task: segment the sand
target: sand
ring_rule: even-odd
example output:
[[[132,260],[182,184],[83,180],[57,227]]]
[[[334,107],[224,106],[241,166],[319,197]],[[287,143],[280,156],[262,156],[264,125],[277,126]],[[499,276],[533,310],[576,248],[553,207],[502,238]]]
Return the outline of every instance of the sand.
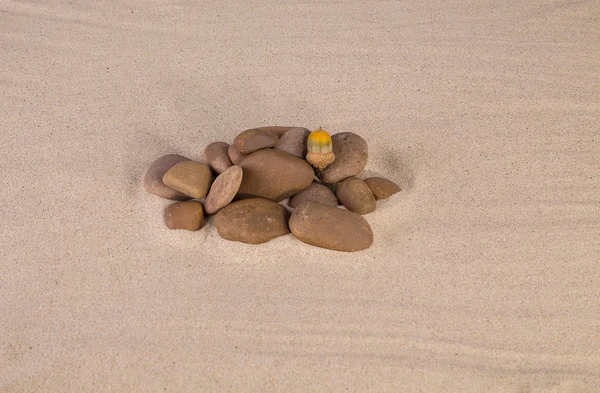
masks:
[[[179,2],[157,1],[0,1],[0,116],[2,177],[0,191],[0,392],[516,392],[600,392],[600,3],[591,1],[325,1]],[[372,248],[358,253],[342,253],[311,247],[288,235],[258,247],[220,239],[211,221],[199,232],[168,231],[162,213],[169,203],[142,190],[141,175],[154,159],[172,152],[200,160],[205,144],[219,140],[230,142],[243,129],[266,125],[293,125],[360,134],[370,143],[370,158],[365,175],[387,176],[402,186],[404,191],[378,204],[378,210],[366,216],[376,236]]]

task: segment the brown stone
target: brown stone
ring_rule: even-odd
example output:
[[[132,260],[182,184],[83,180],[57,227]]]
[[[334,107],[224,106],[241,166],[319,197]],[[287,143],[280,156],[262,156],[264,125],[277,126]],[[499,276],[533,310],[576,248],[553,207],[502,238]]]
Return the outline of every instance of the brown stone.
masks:
[[[253,244],[259,244],[267,242],[276,237],[284,235],[289,233],[288,223],[289,213],[285,207],[273,201],[261,198],[252,198],[234,202],[221,209],[215,216],[215,225],[220,236],[228,240],[236,241]]]
[[[344,132],[332,135],[332,146],[335,157],[335,161],[324,169],[319,173],[321,179],[326,183],[337,183],[349,177],[359,175],[365,167],[368,159],[368,147],[366,141],[358,135],[350,132]]]
[[[175,165],[181,162],[189,160],[188,158],[175,154],[170,154],[161,157],[152,163],[145,173],[143,183],[145,188],[148,192],[161,197],[174,200],[185,200],[190,199],[190,197],[165,185],[162,179],[166,172]]]
[[[385,199],[394,194],[401,191],[401,187],[395,183],[387,179],[379,177],[372,177],[364,180],[367,185],[373,194],[376,200]]]
[[[184,202],[179,202],[172,204],[166,208],[165,218],[168,228],[173,229],[182,229],[192,231],[200,229],[204,221],[204,216],[202,204],[196,201],[188,201]]]
[[[276,145],[279,138],[274,134],[268,131],[255,128],[246,130],[237,135],[233,142],[241,154],[249,154],[260,149],[272,147]]]
[[[204,162],[206,162],[212,170],[218,174],[220,174],[233,165],[233,164],[228,155],[229,144],[224,142],[213,142],[206,147],[204,151]]]
[[[247,155],[240,153],[236,146],[233,144],[229,146],[228,151],[228,155],[231,161],[234,165],[239,165],[239,164]]]
[[[255,128],[256,129],[270,132],[280,137],[292,128],[296,128],[297,127],[289,126],[264,126]]]
[[[218,176],[214,181],[204,202],[204,207],[207,214],[213,214],[229,204],[233,199],[237,193],[243,177],[243,171],[241,167],[235,165],[230,167]]]
[[[341,208],[326,206],[322,204],[309,201],[296,207],[289,220],[289,227],[294,236],[306,243],[328,249],[348,252],[357,251],[369,248],[373,241],[373,233],[367,221],[358,214]]]
[[[163,182],[168,186],[187,195],[197,199],[205,197],[212,181],[212,175],[208,166],[202,163],[196,161],[188,160],[175,165],[167,171],[163,177]]]
[[[323,204],[327,206],[337,207],[339,203],[337,198],[333,192],[326,186],[315,182],[313,182],[308,188],[300,192],[292,197],[289,202],[290,207],[294,208],[305,202],[311,201]]]
[[[307,140],[310,133],[309,129],[298,127],[294,127],[285,132],[280,138],[276,148],[302,158],[306,157],[307,151]]]
[[[374,196],[365,182],[355,177],[351,177],[337,184],[336,195],[340,202],[342,204],[349,210],[359,214],[366,214],[374,211],[376,207],[376,204]]]
[[[243,170],[243,179],[238,192],[238,198],[261,197],[273,200],[278,202],[295,194],[308,187],[312,183],[314,176],[314,172],[311,166],[306,161],[288,153],[274,149],[261,149],[249,155],[239,164]]]

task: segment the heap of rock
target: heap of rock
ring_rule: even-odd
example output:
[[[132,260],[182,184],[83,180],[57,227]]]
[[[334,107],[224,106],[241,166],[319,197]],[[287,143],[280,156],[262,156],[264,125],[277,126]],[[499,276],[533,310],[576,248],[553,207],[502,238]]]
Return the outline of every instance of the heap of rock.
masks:
[[[215,214],[214,222],[220,236],[226,239],[253,244],[260,244],[289,233],[308,244],[339,251],[358,251],[370,247],[373,241],[373,233],[368,223],[362,216],[376,210],[376,200],[384,199],[400,191],[400,186],[389,180],[375,176],[362,180],[358,177],[366,166],[369,147],[363,138],[351,132],[342,132],[331,136],[335,161],[322,170],[316,169],[306,160],[309,130],[301,127],[273,127],[250,128],[237,135],[231,145],[225,142],[212,142],[204,150],[204,163],[174,154],[165,155],[150,165],[144,176],[144,186],[147,191],[161,197],[177,201],[166,208],[165,217],[168,228],[194,231],[201,228],[207,215]],[[287,207],[280,203],[288,198]]]

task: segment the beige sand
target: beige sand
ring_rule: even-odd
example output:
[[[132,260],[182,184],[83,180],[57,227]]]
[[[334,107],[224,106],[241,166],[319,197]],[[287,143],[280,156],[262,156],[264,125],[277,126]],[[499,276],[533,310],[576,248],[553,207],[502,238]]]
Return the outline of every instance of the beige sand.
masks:
[[[0,392],[271,392],[600,392],[600,3],[592,1],[321,1],[183,2],[161,1],[20,1],[0,0],[1,253],[0,258]],[[310,247],[287,235],[260,247],[224,241],[211,224],[195,234],[167,230],[161,214],[168,202],[146,193],[139,182],[145,168],[158,156],[172,152],[199,159],[206,144],[216,140],[230,141],[242,129],[261,125],[294,125],[358,133],[370,142],[368,173],[397,180],[406,191],[378,204],[378,211],[366,216],[375,234],[375,244],[365,252],[346,254]]]

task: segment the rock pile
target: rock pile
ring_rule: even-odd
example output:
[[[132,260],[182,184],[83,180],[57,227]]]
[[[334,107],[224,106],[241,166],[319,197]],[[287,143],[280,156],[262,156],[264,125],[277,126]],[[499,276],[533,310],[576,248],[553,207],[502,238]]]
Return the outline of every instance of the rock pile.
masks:
[[[402,190],[393,182],[378,176],[362,180],[358,177],[365,167],[368,159],[368,146],[363,138],[351,132],[342,132],[331,136],[321,129],[311,133],[308,129],[300,127],[274,127],[251,128],[238,134],[231,145],[225,142],[213,142],[205,147],[203,163],[175,154],[164,155],[149,166],[144,176],[144,186],[147,191],[161,197],[177,201],[166,208],[165,219],[168,228],[194,231],[201,228],[205,220],[205,214],[215,214],[214,222],[219,235],[225,239],[253,244],[260,244],[289,233],[308,244],[339,251],[359,251],[370,247],[373,241],[373,233],[368,223],[362,216],[376,210],[376,200],[384,199]],[[280,202],[288,198],[291,213]]]

